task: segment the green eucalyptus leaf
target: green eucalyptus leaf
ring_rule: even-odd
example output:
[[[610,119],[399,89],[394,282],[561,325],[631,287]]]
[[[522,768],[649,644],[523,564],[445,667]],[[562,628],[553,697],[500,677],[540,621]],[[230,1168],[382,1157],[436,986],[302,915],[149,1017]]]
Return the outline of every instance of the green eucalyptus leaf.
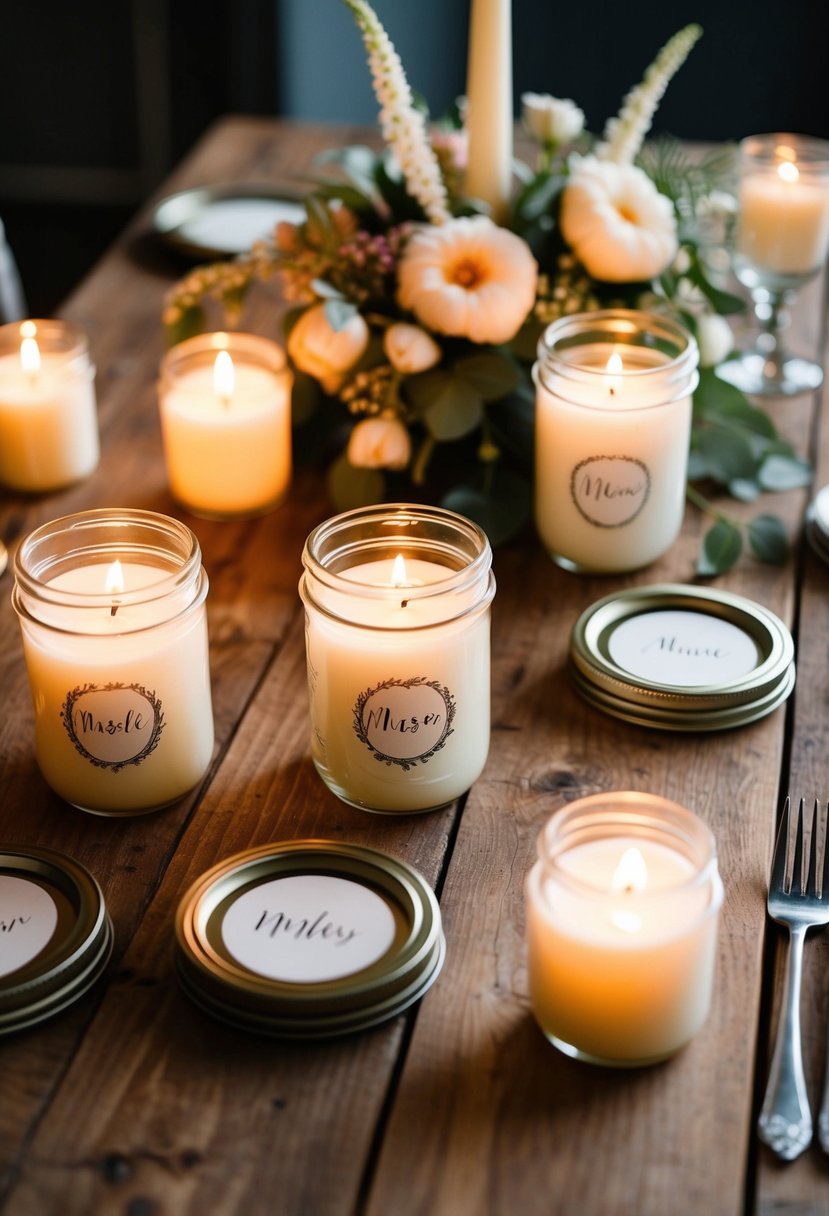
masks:
[[[486,532],[493,547],[506,542],[518,533],[530,519],[532,508],[532,494],[529,482],[514,472],[498,469],[493,477],[491,485],[486,489],[468,485],[456,486],[442,498],[441,504],[444,508],[455,511],[473,520]]]
[[[357,315],[358,309],[356,305],[341,298],[327,299],[324,306],[326,318],[334,331],[340,331]]]
[[[783,491],[803,487],[811,482],[812,472],[808,463],[796,457],[773,453],[764,460],[759,470],[758,479],[764,489],[774,491]]]
[[[483,402],[480,395],[467,380],[451,371],[442,369],[409,377],[406,382],[406,396],[420,415],[432,436],[439,441],[458,439],[470,433],[480,424],[483,414]]]
[[[337,289],[322,279],[316,278],[311,282],[311,286],[315,294],[322,299],[331,300],[338,300],[343,299],[342,293]]]
[[[783,564],[789,555],[789,543],[782,520],[775,515],[761,515],[749,523],[749,539],[752,551],[759,560],[771,564]]]
[[[370,197],[374,192],[374,176],[379,158],[376,152],[366,146],[360,145],[351,145],[344,148],[326,150],[315,158],[317,164],[336,164],[363,195]]]
[[[356,212],[373,210],[372,197],[345,182],[333,182],[321,179],[311,179],[315,181],[314,192],[319,198],[326,200],[337,200]]]
[[[515,365],[510,359],[496,351],[485,351],[456,360],[454,371],[483,401],[494,401],[512,392],[518,384],[519,374]]]
[[[761,488],[755,480],[744,478],[736,478],[728,483],[728,489],[731,496],[740,501],[747,502],[753,502],[758,498],[761,491]]]
[[[726,486],[736,479],[753,479],[755,475],[756,461],[750,445],[742,434],[720,426],[710,425],[701,430],[697,437],[697,450],[704,456],[709,476]]]
[[[741,313],[746,310],[746,303],[744,299],[734,294],[715,287],[708,278],[702,265],[697,256],[692,256],[691,263],[685,277],[699,289],[708,300],[717,313],[724,316]]]
[[[687,476],[687,480],[692,481],[701,480],[709,476],[708,464],[704,454],[696,448],[692,448],[688,455]]]
[[[699,384],[694,395],[694,408],[698,420],[738,423],[748,431],[772,439],[777,439],[777,431],[771,418],[762,410],[752,405],[740,390],[718,378],[712,369],[701,369],[699,376]]]
[[[725,521],[717,521],[704,536],[701,550],[698,556],[696,570],[699,575],[709,577],[723,573],[733,567],[739,558],[742,551],[742,539],[739,529],[732,523]]]
[[[350,464],[344,452],[329,468],[327,479],[328,490],[332,502],[338,511],[342,511],[383,501],[385,490],[385,478],[382,472],[376,469],[356,468]]]

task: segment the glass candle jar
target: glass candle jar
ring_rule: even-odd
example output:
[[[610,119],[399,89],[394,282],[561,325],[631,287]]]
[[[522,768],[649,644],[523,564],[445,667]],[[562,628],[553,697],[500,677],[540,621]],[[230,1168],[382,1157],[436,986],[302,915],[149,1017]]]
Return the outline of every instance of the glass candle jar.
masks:
[[[527,877],[525,888],[531,1001],[534,1016],[545,1035],[566,1054],[595,1063],[633,1067],[665,1059],[689,1042],[704,1022],[710,1005],[715,965],[718,914],[723,895],[713,836],[690,810],[660,797],[636,792],[609,792],[581,799],[553,815],[538,838],[538,859]]]
[[[18,615],[35,713],[37,760],[44,779],[58,795],[79,809],[111,816],[145,813],[170,804],[194,787],[206,772],[212,754],[213,730],[205,605],[208,584],[196,538],[184,524],[160,514],[131,509],[103,509],[68,516],[39,527],[23,541],[16,555],[13,603]]]
[[[287,492],[291,476],[291,376],[283,349],[269,339],[245,333],[214,333],[188,339],[169,350],[160,364],[159,409],[168,478],[172,495],[193,514],[213,518],[229,518],[259,515],[278,505]]]
[[[92,473],[100,458],[94,383],[95,368],[90,362],[87,338],[79,328],[61,320],[28,320],[0,326],[0,481],[11,489],[29,492],[48,492],[73,483]]]
[[[693,337],[676,322],[659,315],[625,310],[609,310],[564,317],[547,328],[539,344],[536,364],[535,515],[539,536],[555,561],[569,570],[618,573],[647,565],[668,550],[682,526],[693,392],[698,382],[698,347]]]
[[[300,593],[306,608],[306,643],[311,720],[311,749],[315,766],[329,788],[347,803],[369,810],[392,813],[420,812],[439,808],[465,792],[482,772],[489,746],[489,608],[495,590],[488,539],[474,523],[455,513],[437,508],[401,504],[361,508],[332,518],[312,532],[305,545]]]

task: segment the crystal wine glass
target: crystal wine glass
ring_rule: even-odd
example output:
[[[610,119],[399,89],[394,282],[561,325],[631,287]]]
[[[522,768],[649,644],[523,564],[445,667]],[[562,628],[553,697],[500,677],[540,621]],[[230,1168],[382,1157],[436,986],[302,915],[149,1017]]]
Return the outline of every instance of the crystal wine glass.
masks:
[[[777,133],[747,137],[740,145],[739,208],[732,265],[739,281],[750,290],[760,331],[754,348],[722,366],[717,374],[745,392],[762,396],[790,396],[816,389],[824,378],[820,364],[786,352],[782,335],[788,321],[787,313],[800,287],[821,272],[829,244],[829,142],[800,135]]]

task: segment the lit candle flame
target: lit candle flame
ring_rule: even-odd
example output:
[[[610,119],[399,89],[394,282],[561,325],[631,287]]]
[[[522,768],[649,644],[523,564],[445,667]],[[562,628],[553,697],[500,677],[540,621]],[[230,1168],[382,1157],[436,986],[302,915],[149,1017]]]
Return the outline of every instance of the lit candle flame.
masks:
[[[398,554],[395,558],[392,566],[391,579],[391,585],[395,588],[409,586],[405,562],[402,554]]]
[[[23,323],[20,327],[21,342],[20,347],[20,361],[22,370],[30,379],[34,379],[39,373],[41,366],[41,356],[36,337],[37,328],[33,322],[29,321]]]
[[[216,355],[213,372],[213,385],[215,394],[227,405],[234,392],[235,386],[235,372],[232,358],[226,350],[221,350]]]
[[[624,369],[623,362],[620,354],[614,351],[610,356],[607,362],[606,369],[610,375],[617,375],[622,373]]]
[[[787,183],[796,183],[799,179],[799,172],[797,166],[790,161],[782,161],[777,168],[777,173],[781,180]]]
[[[117,559],[112,562],[108,569],[105,582],[105,594],[115,597],[124,592],[124,583],[123,570],[120,561]],[[117,599],[113,597],[113,602],[111,608],[111,616],[115,616],[117,611],[118,605]]]
[[[647,868],[643,855],[638,848],[630,847],[623,854],[616,868],[611,884],[612,891],[626,894],[645,890],[648,881]],[[615,909],[611,914],[611,921],[618,928],[627,933],[635,933],[641,929],[642,921],[638,913],[625,909]]]

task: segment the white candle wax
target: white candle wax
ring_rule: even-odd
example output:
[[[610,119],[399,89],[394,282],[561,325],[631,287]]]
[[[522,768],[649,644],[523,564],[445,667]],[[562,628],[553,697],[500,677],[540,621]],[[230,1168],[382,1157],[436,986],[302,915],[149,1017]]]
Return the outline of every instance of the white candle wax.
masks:
[[[468,195],[488,203],[494,220],[501,223],[507,215],[511,189],[513,144],[511,0],[473,0],[471,9],[467,85],[468,116],[467,125],[469,144],[465,188]]]
[[[741,181],[739,195],[740,207],[736,241],[737,254],[759,269],[792,276],[809,275],[817,271],[824,261],[829,243],[829,182],[824,178],[806,178],[791,161],[785,161],[765,171],[745,173]]]
[[[10,488],[30,492],[48,492],[72,483],[88,475],[98,464],[99,446],[93,371],[85,353],[71,352],[50,349],[50,335],[63,333],[64,328],[60,322],[25,322],[3,327],[0,360],[0,481]],[[20,347],[27,333],[34,361],[23,364]]]
[[[547,1036],[595,1060],[627,1065],[664,1059],[684,1046],[701,1027],[710,1006],[716,946],[716,914],[722,893],[718,878],[694,885],[694,865],[677,850],[656,840],[620,836],[595,839],[576,844],[557,859],[562,875],[553,875],[537,862],[527,879],[527,921],[530,989],[533,1014]],[[628,848],[638,850],[647,873],[642,890],[614,889],[614,875]]]
[[[274,360],[275,344],[251,335],[228,335],[228,352],[232,361],[231,379],[226,390],[216,384],[216,349],[208,350],[209,360],[194,360],[173,371],[179,352],[187,353],[189,342],[167,354],[168,376],[162,371],[159,402],[166,463],[171,492],[177,500],[197,514],[228,516],[254,514],[279,504],[287,491],[291,475],[290,374]],[[260,345],[264,353],[261,361],[255,357]]]
[[[443,620],[447,608],[438,594],[421,598],[407,595],[412,588],[437,585],[454,573],[441,564],[405,556],[405,585],[396,586],[392,559],[363,562],[339,575],[354,586],[354,595],[325,592],[322,605],[336,613],[348,612],[348,619],[310,609],[305,620],[314,761],[328,783],[344,800],[372,809],[400,812],[430,809],[443,805],[467,790],[483,770],[489,746],[489,612],[471,611],[457,620]],[[360,598],[359,585],[387,592],[379,597]]]
[[[653,350],[619,351],[602,343],[579,357],[597,373],[577,384],[552,376],[544,384],[537,376],[535,513],[538,532],[547,549],[564,563],[586,571],[614,572],[645,566],[666,551],[678,535],[684,512],[686,470],[692,410],[691,391],[666,402],[664,385],[642,368],[658,369],[668,359]],[[614,355],[622,361],[620,371],[606,369]]]
[[[45,626],[23,619],[23,645],[35,711],[37,760],[45,780],[60,796],[80,808],[104,814],[143,812],[167,805],[190,790],[204,775],[212,754],[213,732],[206,625],[203,602],[190,612],[184,589],[162,599],[131,602],[130,594],[169,579],[170,571],[135,561],[126,553],[122,557],[123,592],[110,584],[111,606],[82,607],[66,603],[73,596],[98,596],[106,589],[111,563],[78,566],[46,581],[49,593],[59,593],[59,603],[43,607]]]

